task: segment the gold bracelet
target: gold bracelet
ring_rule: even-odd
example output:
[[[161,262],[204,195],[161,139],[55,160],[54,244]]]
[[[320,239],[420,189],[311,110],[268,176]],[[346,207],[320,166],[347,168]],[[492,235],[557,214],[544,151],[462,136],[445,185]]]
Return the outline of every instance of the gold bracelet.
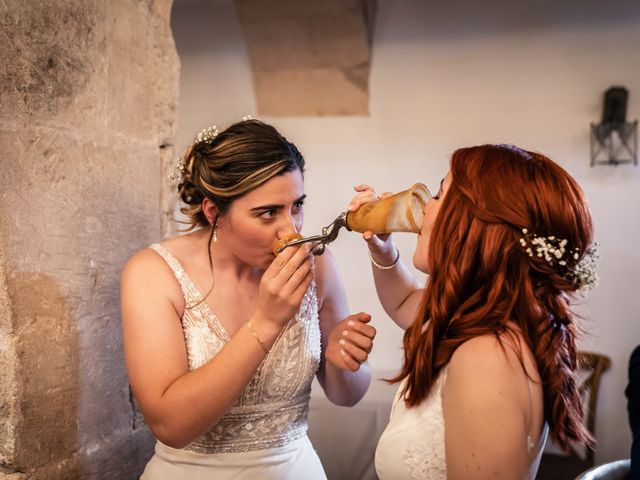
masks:
[[[377,269],[382,270],[388,270],[393,268],[397,263],[400,257],[399,249],[395,248],[397,254],[395,260],[389,265],[384,265],[380,264],[374,260],[372,256],[371,251],[369,251],[369,255],[371,262]]]
[[[257,332],[254,327],[252,323],[252,320],[249,320],[246,324],[249,330],[260,346],[264,351],[267,355],[269,352],[269,350],[259,337]]]

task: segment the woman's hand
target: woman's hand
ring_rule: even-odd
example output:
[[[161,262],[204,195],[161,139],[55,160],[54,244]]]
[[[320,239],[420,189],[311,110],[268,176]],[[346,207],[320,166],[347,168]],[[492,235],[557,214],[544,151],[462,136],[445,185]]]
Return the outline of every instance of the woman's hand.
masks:
[[[393,263],[396,258],[397,253],[391,239],[391,234],[376,235],[369,231],[363,233],[363,238],[367,243],[372,255],[377,262],[381,264],[386,265]],[[347,207],[348,212],[355,211],[363,205],[393,195],[391,192],[385,192],[378,196],[375,191],[374,186],[364,185],[356,185],[354,189],[357,193]]]
[[[260,282],[257,305],[257,310],[266,320],[280,327],[284,326],[298,311],[303,298],[313,279],[313,255],[309,254],[310,244],[303,244],[296,247],[290,247],[283,250],[265,271]]]
[[[330,362],[338,368],[344,370],[357,371],[363,363],[367,360],[368,356],[372,349],[373,343],[376,334],[376,330],[373,326],[366,324],[371,320],[371,316],[366,313],[362,312],[350,316],[341,321],[334,327],[330,333],[325,354],[326,360]]]

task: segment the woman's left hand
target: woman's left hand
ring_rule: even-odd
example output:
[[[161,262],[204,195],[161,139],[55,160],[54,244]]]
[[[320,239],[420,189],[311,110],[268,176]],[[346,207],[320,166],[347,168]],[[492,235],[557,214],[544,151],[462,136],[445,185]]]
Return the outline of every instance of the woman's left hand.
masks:
[[[372,319],[369,314],[362,312],[350,316],[339,322],[332,330],[330,334],[325,354],[326,360],[330,362],[338,368],[344,370],[357,371],[362,363],[366,361],[372,349],[373,343],[376,333],[376,329],[367,323]]]

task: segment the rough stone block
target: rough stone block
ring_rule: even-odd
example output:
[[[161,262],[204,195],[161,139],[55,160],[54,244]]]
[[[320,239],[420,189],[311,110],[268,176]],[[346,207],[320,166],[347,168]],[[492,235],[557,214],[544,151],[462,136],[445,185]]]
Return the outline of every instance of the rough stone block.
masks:
[[[0,45],[2,104],[0,115],[0,363],[0,478],[14,479],[137,478],[152,452],[153,440],[148,429],[141,424],[130,395],[123,359],[118,292],[120,270],[131,253],[160,239],[162,218],[163,165],[172,154],[179,65],[169,24],[171,1],[123,0],[104,2],[94,0],[46,1],[0,1]]]
[[[51,2],[46,0],[33,0],[29,1],[7,0],[0,5],[0,22],[3,32],[0,36],[0,90],[2,94],[2,108],[0,112],[0,120],[9,121],[19,118],[56,125],[62,128],[70,128],[69,115],[87,121],[96,117],[95,113],[104,110],[105,98],[103,89],[105,68],[104,56],[100,54],[106,47],[106,26],[103,2],[96,0],[76,0]]]

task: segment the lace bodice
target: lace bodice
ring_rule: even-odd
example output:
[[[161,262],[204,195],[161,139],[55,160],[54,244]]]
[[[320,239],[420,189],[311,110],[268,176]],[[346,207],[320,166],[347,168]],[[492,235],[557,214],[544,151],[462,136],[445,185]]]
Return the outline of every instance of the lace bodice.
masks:
[[[318,368],[321,349],[316,286],[314,281],[305,295],[298,313],[285,328],[237,401],[212,429],[185,447],[185,449],[201,453],[216,453],[245,452],[283,446],[306,435],[308,406],[313,378]],[[192,308],[185,310],[182,321],[190,371],[208,362],[231,338],[205,301]],[[150,247],[162,256],[173,271],[181,287],[186,305],[194,305],[202,296],[178,261],[161,245],[155,244]]]
[[[407,408],[401,394],[405,380],[401,384],[395,397],[388,425],[380,437],[375,456],[375,466],[380,480],[411,479],[428,479],[433,480],[446,479],[445,442],[444,418],[442,412],[441,393],[442,385],[446,379],[447,367],[444,366],[427,399],[415,408]]]

